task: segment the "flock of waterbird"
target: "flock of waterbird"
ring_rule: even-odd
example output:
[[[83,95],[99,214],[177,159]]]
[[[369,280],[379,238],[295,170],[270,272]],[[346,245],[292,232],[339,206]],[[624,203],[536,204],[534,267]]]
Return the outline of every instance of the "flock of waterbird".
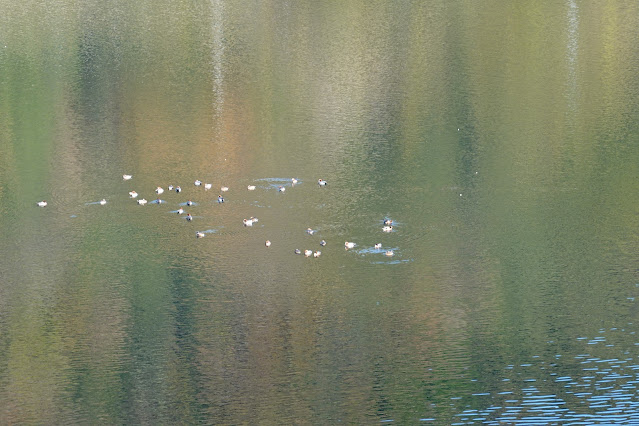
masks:
[[[294,253],[299,255],[304,254],[305,257],[319,257],[322,252],[318,250],[315,251],[308,249],[303,250],[295,249]],[[393,232],[393,221],[386,217],[383,222],[382,232]],[[139,205],[145,205],[149,202],[144,198],[138,198],[138,193],[133,190],[129,192],[130,198],[135,199]],[[203,182],[199,180],[195,180],[193,184],[197,187],[203,186],[205,191],[212,189],[212,184]],[[243,219],[244,226],[249,227],[258,222],[258,218],[251,217],[247,219]],[[355,248],[357,244],[354,242],[345,241],[344,246],[346,250]],[[170,185],[166,188],[177,193],[182,192],[182,187]],[[319,178],[317,182],[320,188],[327,187],[327,181]],[[158,196],[164,192],[163,188],[158,186],[154,191]],[[201,231],[196,231],[196,238],[202,238],[207,235]],[[131,180],[133,176],[125,173],[122,177],[124,181]],[[44,200],[36,203],[40,207],[45,207],[49,204]],[[193,221],[193,216],[188,212],[184,218],[188,221]],[[393,250],[386,250],[384,254],[390,257],[394,256]],[[184,214],[184,209],[180,207],[174,212],[180,215]],[[221,186],[220,191],[221,193],[229,191],[228,186]],[[104,205],[108,203],[105,198],[96,203],[89,203]],[[256,189],[256,185],[248,185],[246,190],[253,191]],[[220,194],[217,198],[218,203],[224,203],[224,197]],[[307,234],[312,235],[316,232],[311,228],[307,228]],[[268,248],[272,245],[271,240],[266,240],[264,245]],[[278,192],[285,192],[286,187],[279,185]],[[378,243],[373,246],[378,250],[382,248],[382,243]],[[291,182],[293,186],[299,182],[296,178],[292,178]],[[160,204],[166,202],[158,198],[153,203]],[[184,205],[191,206],[195,204],[189,199]],[[319,244],[323,247],[327,244],[325,240],[321,240]]]

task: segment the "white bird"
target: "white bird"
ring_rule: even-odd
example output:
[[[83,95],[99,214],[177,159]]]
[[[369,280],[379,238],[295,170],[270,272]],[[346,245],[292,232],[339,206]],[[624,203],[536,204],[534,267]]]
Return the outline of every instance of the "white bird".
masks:
[[[226,186],[223,186],[219,189],[223,192],[226,192],[230,189]]]
[[[252,226],[253,224],[253,220],[251,219],[243,219],[243,222],[244,226]]]
[[[183,213],[184,213],[184,212],[183,208],[180,208],[176,211],[178,215],[179,215]]]
[[[129,194],[131,198],[136,198],[138,195],[139,194],[135,191],[130,191]]]
[[[164,191],[164,189],[160,187],[157,187],[155,191],[158,194],[162,194]]]
[[[392,225],[393,221],[391,219],[386,218],[386,220],[385,218],[383,222],[384,224],[385,225]]]
[[[147,204],[147,200],[145,199],[141,199],[137,200],[137,202],[139,205],[143,205]]]
[[[318,185],[321,186],[326,186],[327,184],[327,182],[322,179],[318,179]]]
[[[292,185],[294,185],[298,183],[298,180],[295,178],[293,178],[291,179]]]
[[[346,241],[345,244],[345,248],[348,249],[354,248],[356,245],[356,243],[352,242],[350,242]]]
[[[251,219],[253,223],[257,223],[259,221],[258,218],[254,217],[250,217],[250,221]]]
[[[392,226],[384,226],[382,229],[383,232],[392,232],[393,228]]]
[[[309,257],[313,254],[312,250],[308,250],[308,249],[304,251],[304,253],[305,257]]]
[[[201,238],[205,237],[205,234],[203,232],[197,231],[196,234],[196,238]]]
[[[182,191],[180,186],[177,186],[175,189],[176,192],[178,193]]]
[[[266,240],[265,245],[267,248],[271,246],[271,242],[270,240]]]
[[[168,185],[168,187],[167,187],[169,191],[172,191],[174,189],[173,185]]]
[[[382,244],[380,243],[378,243],[374,245],[375,250],[376,249],[380,249],[382,246]]]
[[[48,203],[47,202],[43,200],[44,201],[37,202],[37,205],[40,207],[46,207]]]
[[[394,255],[394,254],[393,250],[389,250],[385,252],[385,255],[390,257]]]
[[[124,174],[123,176],[123,180],[128,180],[132,179],[132,175]]]
[[[306,232],[308,233],[306,234],[312,235],[316,232],[311,228],[309,228],[311,227],[307,228]]]
[[[211,189],[212,185],[213,184],[207,183],[205,183],[204,186],[205,190],[207,190]]]
[[[247,188],[249,191],[252,191],[256,189],[256,186],[254,185],[248,185]]]
[[[186,203],[187,206],[192,206],[193,204],[194,203],[190,200],[189,199]]]
[[[301,250],[297,249],[296,250],[295,248],[294,253],[298,255],[301,254]]]
[[[187,213],[186,220],[188,221],[192,221],[193,219],[193,218],[190,213]]]
[[[199,186],[201,185],[201,181],[200,180],[196,180],[194,183],[195,186]]]
[[[286,188],[282,186],[279,186],[278,191],[281,192],[285,192]]]
[[[326,246],[326,244],[327,244],[325,240],[321,240],[320,243],[321,246]]]
[[[321,251],[317,251],[313,253],[313,256],[316,258],[320,256],[321,255]]]
[[[106,199],[103,199],[99,201],[100,206],[101,205],[105,205],[107,203]]]
[[[224,202],[224,198],[220,195],[218,195],[218,203],[222,203]]]

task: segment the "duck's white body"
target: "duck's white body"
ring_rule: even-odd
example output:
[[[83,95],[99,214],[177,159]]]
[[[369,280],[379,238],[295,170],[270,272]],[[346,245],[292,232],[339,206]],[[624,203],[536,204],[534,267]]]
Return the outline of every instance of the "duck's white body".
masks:
[[[170,185],[166,188],[170,191],[172,191],[174,189],[173,185]]]
[[[178,216],[179,215],[185,212],[184,211],[182,208],[181,209],[180,207],[177,211]]]
[[[380,243],[378,243],[374,245],[375,250],[376,249],[380,249],[382,246],[382,244]]]
[[[201,185],[201,181],[200,180],[196,180],[194,183],[195,186],[199,186]]]
[[[220,189],[221,192],[226,192],[230,189],[226,186],[222,186]]]
[[[327,244],[325,240],[321,240],[320,243],[321,246],[326,246],[326,244]]]
[[[393,250],[389,250],[385,252],[385,255],[390,257],[394,256],[394,254]]]
[[[182,191],[180,186],[177,186],[175,189],[177,193],[181,192]]]
[[[204,186],[205,190],[207,190],[211,189],[212,185],[213,184],[207,183],[205,183]]]
[[[40,207],[45,207],[49,204],[45,201],[36,202],[38,203],[36,204]]]
[[[248,185],[247,188],[249,191],[252,191],[256,189],[256,186],[254,185]]]
[[[164,191],[164,189],[160,187],[157,187],[155,191],[158,194],[162,194]]]
[[[327,182],[322,179],[319,179],[318,182],[318,184],[320,187],[328,185],[327,184]]]
[[[137,200],[137,202],[139,205],[143,205],[147,204],[147,200],[145,199],[141,199]]]
[[[187,214],[186,219],[188,221],[192,221],[193,219],[194,218],[190,215],[192,214]]]
[[[123,176],[123,180],[128,180],[132,179],[132,175],[124,174]]]
[[[136,198],[138,195],[139,194],[135,191],[130,191],[129,194],[131,198]]]
[[[385,219],[383,223],[385,224],[383,225],[388,225],[388,226],[392,225],[393,221],[390,219]]]
[[[253,220],[251,219],[243,219],[243,222],[244,226],[252,226],[253,224]]]
[[[220,195],[218,197],[218,203],[222,203],[224,202],[224,198]]]
[[[392,232],[393,228],[392,226],[384,226],[382,229],[383,232]]]
[[[356,243],[352,242],[350,242],[346,241],[345,244],[345,248],[348,249],[354,248],[356,245]]]
[[[321,251],[317,251],[313,253],[313,257],[317,258],[318,257],[321,255]]]
[[[301,250],[297,249],[296,250],[295,248],[294,253],[298,255],[302,253]]]
[[[271,246],[271,241],[269,240],[268,239],[265,243],[265,245],[267,248]]]
[[[205,234],[203,232],[197,231],[196,234],[196,238],[201,238],[205,237]]]
[[[107,203],[106,199],[103,199],[99,201],[100,206],[101,205],[105,205]]]
[[[281,192],[285,192],[286,188],[282,186],[279,186],[278,191]]]
[[[193,204],[194,203],[190,200],[189,199],[186,203],[187,206],[192,206]]]
[[[295,178],[293,178],[291,179],[292,185],[294,185],[298,183],[298,180]]]
[[[305,257],[309,257],[313,254],[312,250],[305,250],[304,253]]]
[[[316,232],[311,228],[307,228],[307,234],[312,235]]]

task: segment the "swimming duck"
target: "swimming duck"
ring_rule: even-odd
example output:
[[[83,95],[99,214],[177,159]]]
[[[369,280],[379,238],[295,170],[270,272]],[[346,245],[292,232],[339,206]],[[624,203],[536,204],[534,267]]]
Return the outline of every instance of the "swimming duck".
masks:
[[[252,191],[256,189],[256,186],[254,185],[248,185],[247,188],[249,191]]]
[[[354,248],[356,245],[356,243],[352,242],[350,242],[346,241],[345,244],[345,248],[348,249]]]
[[[298,180],[295,178],[293,178],[291,179],[292,185],[294,185],[298,183]]]
[[[46,207],[48,203],[47,202],[43,200],[44,201],[37,202],[37,205],[40,207]]]
[[[394,254],[393,250],[389,250],[385,252],[385,255],[390,257],[394,256]]]
[[[327,182],[322,179],[318,179],[318,184],[320,187],[328,185],[327,184]]]
[[[99,201],[100,206],[101,205],[105,205],[107,203],[106,199],[103,199]]]
[[[281,192],[285,192],[286,188],[282,186],[279,186],[278,191]]]
[[[321,246],[326,246],[326,244],[327,244],[325,240],[321,240],[320,243]]]
[[[295,248],[294,253],[298,255],[302,253],[300,249],[296,249]]]
[[[135,191],[130,191],[129,194],[131,198],[136,198],[138,195],[139,194]]]
[[[167,187],[169,191],[172,191],[174,189],[173,185],[168,185],[168,187]]]
[[[313,254],[312,250],[308,250],[308,249],[304,251],[304,253],[305,257],[309,257]]]
[[[199,180],[195,180],[194,185],[196,186],[200,186],[202,182]]]
[[[218,195],[218,200],[217,198],[218,203],[222,203],[224,202],[224,198],[220,195]]]
[[[386,218],[385,220],[384,218],[383,224],[386,225],[392,225],[393,221],[390,219]]]
[[[145,199],[141,199],[137,200],[137,202],[139,205],[143,205],[147,204],[147,200]]]
[[[250,221],[251,219],[253,223],[257,223],[259,221],[258,218],[254,217],[250,217]]]
[[[243,219],[243,222],[244,226],[252,226],[253,224],[253,220],[251,219]]]
[[[190,200],[189,199],[186,203],[187,206],[192,206],[193,204],[194,203]]]
[[[164,191],[164,189],[160,187],[157,187],[155,191],[158,194],[162,194]]]
[[[187,213],[186,220],[188,221],[192,221],[193,219],[193,218],[190,213]]]
[[[128,180],[132,179],[132,175],[124,174],[123,176],[123,180]]]
[[[307,228],[306,232],[308,233],[306,234],[313,235],[315,233],[315,229],[314,231],[313,229],[309,227],[310,228]]]
[[[384,226],[382,229],[383,232],[392,232],[393,228],[392,226]]]
[[[317,258],[318,257],[321,255],[321,251],[317,251],[313,253],[313,257]]]
[[[375,250],[376,249],[380,249],[382,246],[382,244],[380,243],[378,243],[374,245]]]
[[[180,193],[182,191],[180,186],[177,186],[175,189],[176,193]]]
[[[271,242],[270,240],[266,240],[265,245],[267,248],[271,246]]]
[[[230,189],[227,186],[223,186],[220,188],[221,192],[226,192]]]
[[[179,208],[176,212],[178,215],[183,214],[181,213],[185,213],[184,212],[183,208]]]
[[[196,234],[196,238],[201,238],[205,237],[205,234],[203,232],[197,231]]]
[[[207,183],[205,183],[204,186],[205,190],[207,190],[211,189],[212,185],[213,184]]]

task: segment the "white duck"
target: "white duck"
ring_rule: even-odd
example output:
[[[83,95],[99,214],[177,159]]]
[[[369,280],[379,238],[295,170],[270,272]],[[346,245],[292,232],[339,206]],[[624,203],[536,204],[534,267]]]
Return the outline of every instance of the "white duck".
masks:
[[[393,228],[392,226],[384,226],[382,229],[383,232],[392,232]]]
[[[195,186],[199,186],[203,183],[199,180],[195,180],[194,184]]]
[[[270,240],[266,240],[265,245],[267,248],[271,246],[271,242]]]
[[[196,238],[201,238],[205,237],[205,234],[203,232],[197,231],[196,234]]]
[[[243,222],[244,226],[253,226],[253,220],[251,219],[243,219]]]
[[[304,251],[305,258],[306,257],[310,257],[313,253],[313,251],[308,249]]]
[[[192,221],[193,219],[193,218],[190,213],[187,213],[186,220],[188,221]]]
[[[282,186],[279,186],[278,191],[281,192],[285,192],[286,188]]]
[[[105,205],[107,203],[106,199],[103,199],[99,201],[100,206],[101,205]]]
[[[294,185],[298,183],[298,180],[295,178],[293,178],[291,179],[292,185]]]
[[[157,187],[155,191],[158,194],[162,194],[164,191],[164,189],[160,187]]]
[[[128,180],[132,179],[132,175],[124,174],[123,176],[123,180]]]
[[[47,202],[43,200],[44,201],[37,202],[37,205],[40,207],[46,207],[48,203]]]
[[[394,256],[394,252],[393,250],[389,250],[385,252],[385,255],[389,257],[390,257]]]
[[[249,191],[252,191],[256,189],[256,186],[254,185],[248,185],[247,188]]]
[[[380,249],[382,246],[382,244],[380,243],[378,243],[374,245],[375,250],[376,249]]]
[[[351,242],[346,241],[345,244],[345,249],[351,249],[355,247],[357,243]]]
[[[321,188],[322,187],[327,185],[327,182],[322,179],[318,179],[318,184]]]
[[[137,202],[139,205],[143,205],[147,204],[147,200],[145,199],[141,199],[137,200]]]
[[[313,257],[317,258],[318,257],[321,255],[321,251],[316,251],[313,253]]]
[[[207,190],[211,189],[212,185],[213,184],[207,183],[205,183],[204,186],[205,190],[209,191]]]
[[[131,198],[135,198],[138,197],[138,193],[135,191],[130,191],[129,194]]]
[[[178,215],[183,214],[181,213],[185,213],[184,212],[183,208],[179,208],[176,212]]]
[[[229,188],[226,186],[222,186],[220,189],[221,192],[225,192],[229,191]]]

